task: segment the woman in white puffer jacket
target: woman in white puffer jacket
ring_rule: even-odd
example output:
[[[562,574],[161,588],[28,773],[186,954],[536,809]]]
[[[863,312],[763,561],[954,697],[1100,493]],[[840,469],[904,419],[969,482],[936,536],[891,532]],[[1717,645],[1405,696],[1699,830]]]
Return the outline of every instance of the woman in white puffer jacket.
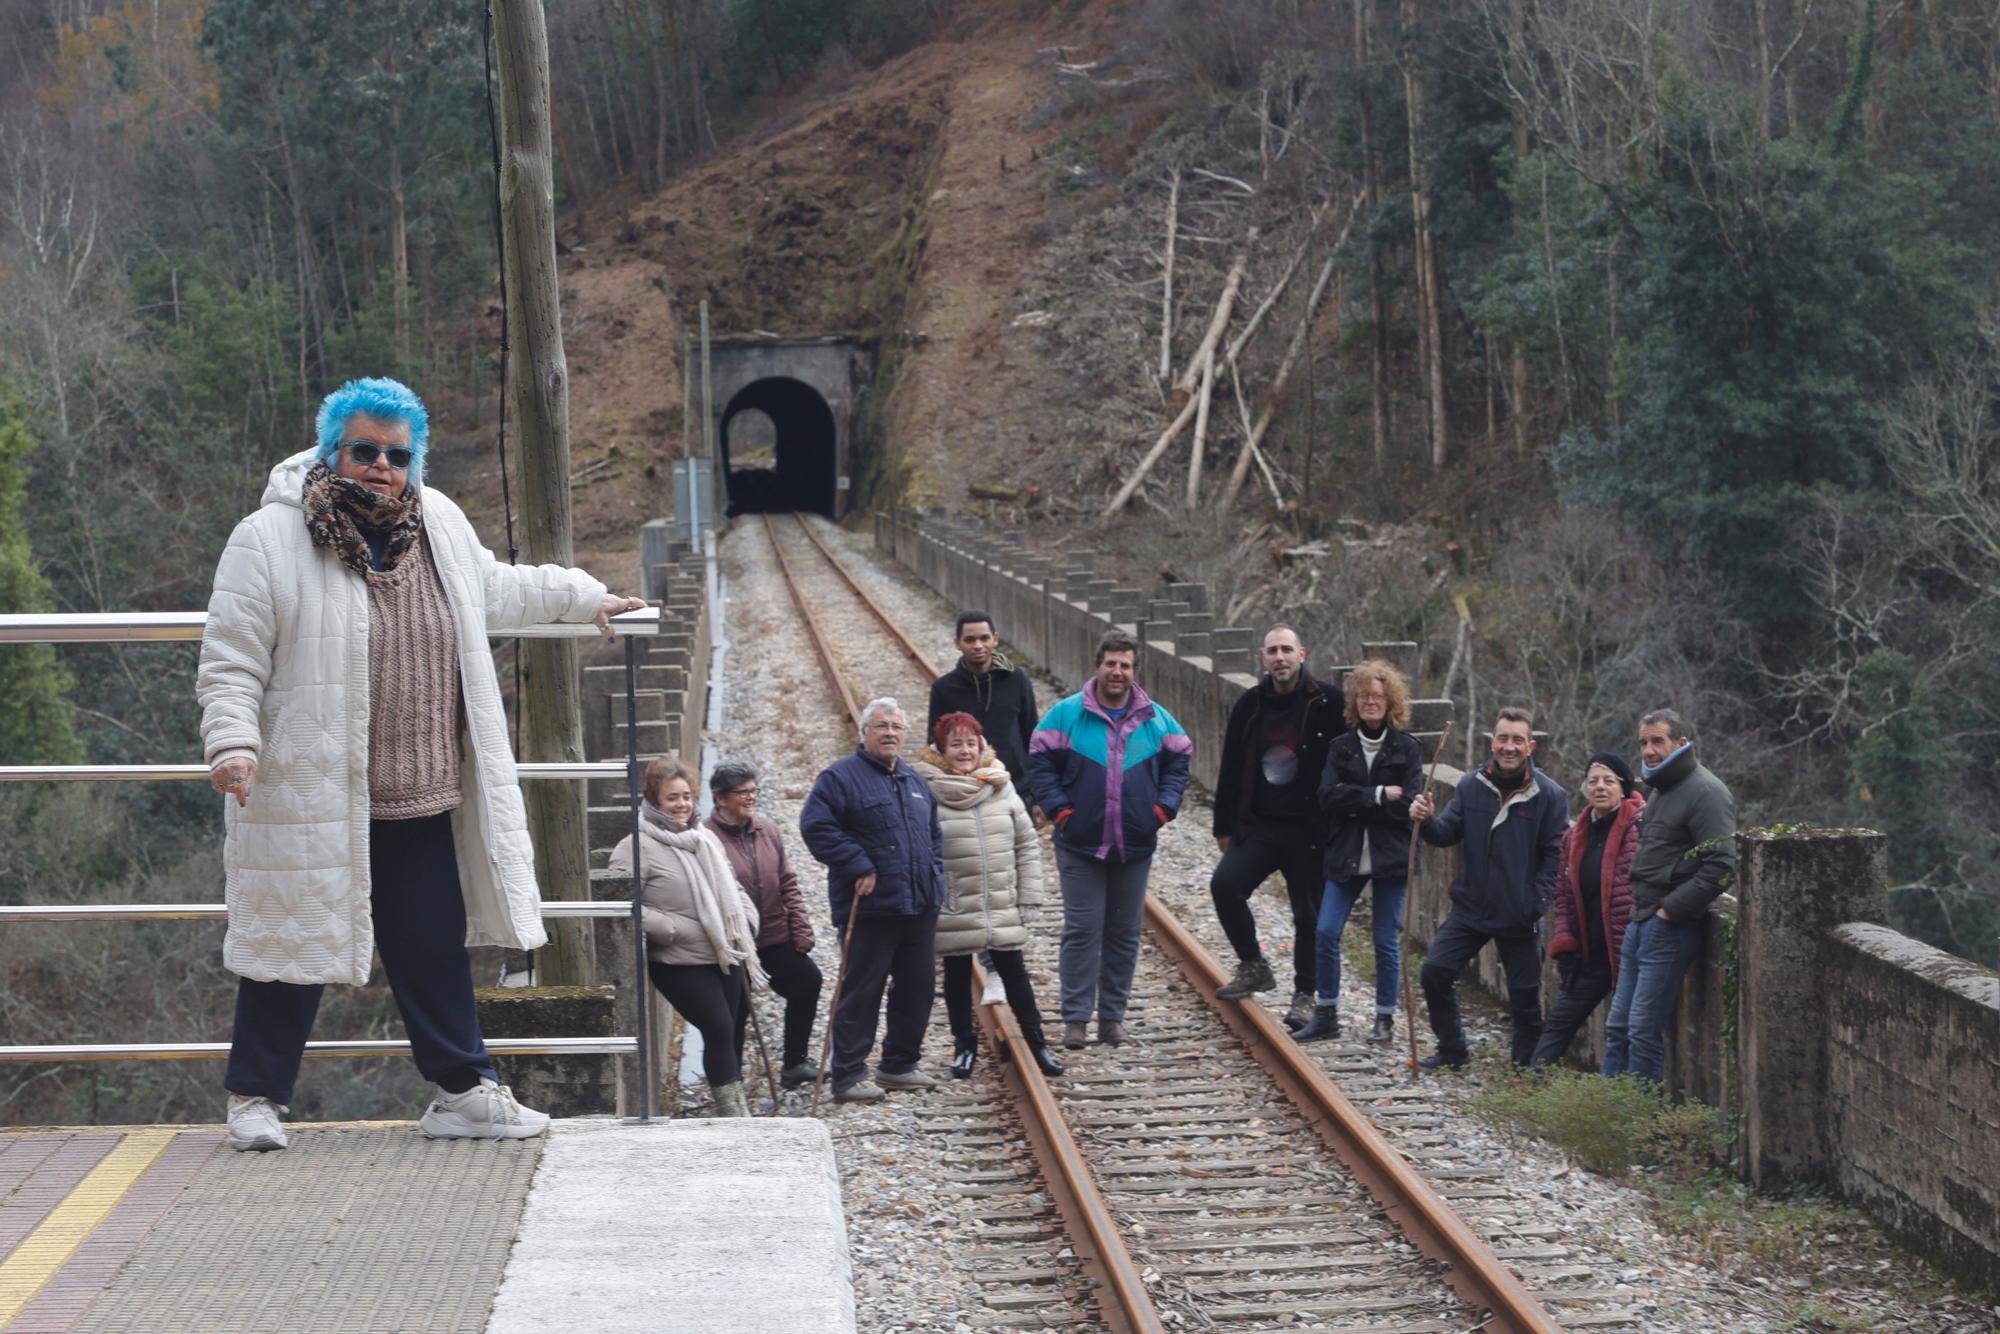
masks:
[[[329,394],[317,415],[318,445],[275,466],[259,509],[237,525],[219,562],[202,642],[197,688],[210,781],[225,800],[226,965],[240,977],[226,1087],[230,1146],[254,1151],[286,1148],[282,1123],[324,983],[365,984],[378,946],[421,1073],[441,1087],[420,1123],[431,1137],[521,1138],[543,1133],[548,1117],[520,1106],[498,1079],[479,1030],[466,945],[536,948],[545,942],[531,845],[487,635],[550,622],[588,622],[642,607],[574,568],[501,564],[483,547],[459,508],[421,483],[429,420],[420,398],[396,380],[362,379]]]
[[[936,928],[936,954],[942,959],[947,1010],[956,1048],[952,1071],[955,1078],[969,1078],[976,1059],[977,1040],[973,1014],[972,957],[981,950],[1004,983],[1006,996],[1039,1067],[1050,1076],[1063,1074],[1063,1066],[1047,1049],[1040,1016],[1022,954],[1033,912],[1043,899],[1041,853],[1038,835],[1005,767],[987,747],[979,720],[963,712],[938,718],[931,745],[913,762],[938,801],[948,895]]]

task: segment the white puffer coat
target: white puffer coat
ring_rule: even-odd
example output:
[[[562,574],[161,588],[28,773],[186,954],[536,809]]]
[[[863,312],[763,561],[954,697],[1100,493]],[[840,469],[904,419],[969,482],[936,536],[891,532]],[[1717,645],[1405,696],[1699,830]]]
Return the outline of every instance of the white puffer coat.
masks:
[[[308,536],[301,487],[315,456],[307,450],[274,467],[259,509],[236,526],[218,565],[202,642],[197,688],[206,762],[249,757],[258,765],[246,807],[225,797],[226,967],[247,978],[301,984],[366,983],[373,949],[369,860],[369,610],[366,581]],[[462,805],[451,817],[471,944],[534,949],[545,942],[532,850],[488,636],[539,623],[590,621],[600,609],[606,588],[579,569],[503,564],[483,547],[460,509],[436,490],[424,489],[422,504],[428,541],[455,623],[465,724]]]
[[[936,927],[937,956],[968,954],[984,949],[1019,950],[1026,944],[1032,911],[1043,902],[1041,842],[1005,767],[989,749],[972,775],[950,774],[936,750],[925,749],[913,763],[938,800],[948,894]]]

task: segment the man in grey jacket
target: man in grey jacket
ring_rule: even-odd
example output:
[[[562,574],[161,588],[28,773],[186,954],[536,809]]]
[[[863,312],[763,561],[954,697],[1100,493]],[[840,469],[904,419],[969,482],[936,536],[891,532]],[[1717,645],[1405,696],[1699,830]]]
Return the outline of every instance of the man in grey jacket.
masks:
[[[1631,1074],[1659,1084],[1665,1065],[1664,1034],[1672,1019],[1681,981],[1701,950],[1708,905],[1732,883],[1736,855],[1734,799],[1726,785],[1695,759],[1691,726],[1673,709],[1658,709],[1639,720],[1640,776],[1653,790],[1641,818],[1639,841],[1631,867],[1632,910],[1622,945],[1618,983],[1607,1021],[1603,1075]]]

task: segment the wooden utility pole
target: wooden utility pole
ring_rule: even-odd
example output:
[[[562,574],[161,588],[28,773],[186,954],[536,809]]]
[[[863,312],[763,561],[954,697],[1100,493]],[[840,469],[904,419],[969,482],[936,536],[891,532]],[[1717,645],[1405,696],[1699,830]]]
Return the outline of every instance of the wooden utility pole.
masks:
[[[529,562],[573,565],[567,410],[568,376],[562,338],[555,238],[550,68],[542,0],[492,0],[500,95],[502,255],[507,277],[507,317],[515,349],[507,389],[521,465],[523,554]],[[526,639],[521,642],[524,761],[582,763],[579,660],[574,639]],[[523,786],[539,884],[548,899],[581,899],[589,897],[587,802],[581,782],[537,781]],[[549,985],[588,985],[595,979],[588,921],[552,921],[550,945],[539,958],[540,981]]]

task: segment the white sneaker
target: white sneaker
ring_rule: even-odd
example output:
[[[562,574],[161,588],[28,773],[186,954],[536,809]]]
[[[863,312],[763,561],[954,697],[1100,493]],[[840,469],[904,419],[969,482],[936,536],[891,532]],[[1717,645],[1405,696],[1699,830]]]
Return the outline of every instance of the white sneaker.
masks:
[[[483,1078],[478,1086],[461,1094],[441,1093],[427,1108],[420,1121],[420,1128],[429,1138],[471,1138],[524,1139],[542,1135],[547,1130],[550,1119],[547,1115],[518,1105],[508,1087]]]
[[[258,1151],[285,1150],[289,1143],[279,1118],[279,1113],[290,1110],[263,1097],[247,1097],[231,1094],[228,1100],[226,1116],[228,1145],[235,1151]]]
[[[981,1004],[990,1006],[1006,1003],[1006,995],[1004,982],[997,972],[988,969],[984,990],[981,997]]]

